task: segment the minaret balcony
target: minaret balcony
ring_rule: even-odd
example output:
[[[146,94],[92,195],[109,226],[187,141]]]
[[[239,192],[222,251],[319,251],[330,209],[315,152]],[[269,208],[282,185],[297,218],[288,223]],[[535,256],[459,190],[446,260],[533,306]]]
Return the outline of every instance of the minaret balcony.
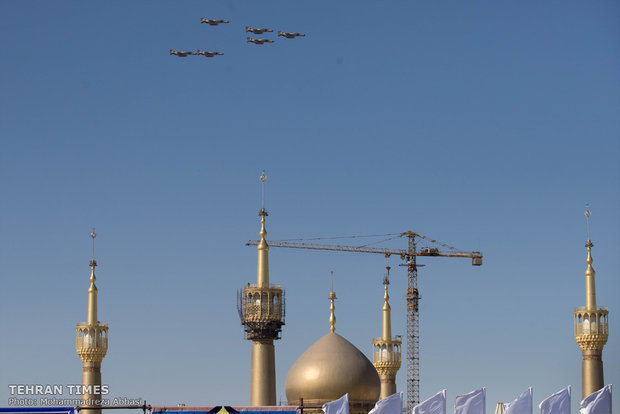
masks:
[[[238,295],[238,308],[242,321],[255,322],[266,321],[264,322],[277,321],[283,321],[285,309],[284,302],[284,293],[282,287],[278,285],[273,285],[268,288],[259,287],[255,285],[248,285]]]
[[[103,324],[91,325],[84,323],[78,323],[76,326],[76,349],[78,354],[83,361],[101,361],[107,352],[108,346],[108,324]]]
[[[588,309],[584,307],[579,307],[574,310],[575,332],[575,336],[586,335],[608,335],[608,307],[601,307],[597,309]]]
[[[597,309],[588,309],[585,307],[577,307],[574,312],[574,319],[575,337],[576,341],[582,350],[602,350],[608,338],[608,310],[605,306]]]
[[[243,290],[238,292],[237,307],[241,321],[245,328],[247,339],[277,339],[285,319],[285,293],[280,285],[272,285],[268,287],[260,287],[256,285],[247,284]]]
[[[400,368],[401,360],[401,346],[402,342],[401,338],[397,338],[389,340],[385,340],[381,338],[374,338],[372,342],[373,348],[373,362],[376,366],[378,362],[392,365],[398,364]]]

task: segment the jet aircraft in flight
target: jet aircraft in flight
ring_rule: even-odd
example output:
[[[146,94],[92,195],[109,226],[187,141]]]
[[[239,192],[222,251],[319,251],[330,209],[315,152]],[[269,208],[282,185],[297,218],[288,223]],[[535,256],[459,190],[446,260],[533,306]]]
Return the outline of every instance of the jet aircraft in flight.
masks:
[[[178,51],[171,49],[170,50],[170,55],[175,55],[179,57],[186,57],[190,55],[196,55],[197,53],[189,51]]]
[[[198,55],[202,55],[208,58],[215,57],[213,56],[219,55],[223,55],[223,53],[219,52],[204,51],[199,49],[196,54]]]
[[[271,43],[275,42],[273,40],[265,39],[257,39],[249,37],[247,37],[247,42],[250,42],[261,45],[265,43]]]
[[[278,36],[283,36],[287,38],[304,37],[305,37],[305,34],[299,33],[290,33],[279,31],[278,32]]]
[[[203,17],[202,19],[201,17],[201,24],[204,23],[206,23],[213,26],[216,26],[222,23],[229,23],[229,21],[228,20],[214,19],[208,19]]]
[[[273,30],[265,28],[253,28],[246,26],[245,30],[246,32],[250,32],[254,34],[262,34],[266,32],[273,32]]]

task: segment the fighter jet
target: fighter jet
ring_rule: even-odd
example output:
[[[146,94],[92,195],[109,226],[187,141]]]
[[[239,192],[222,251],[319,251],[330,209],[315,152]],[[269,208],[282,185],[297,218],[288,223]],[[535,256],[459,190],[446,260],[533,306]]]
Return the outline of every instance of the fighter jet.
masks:
[[[229,21],[228,20],[214,19],[208,19],[203,17],[202,19],[201,17],[201,24],[204,23],[206,23],[210,25],[215,26],[219,25],[221,23],[229,23]]]
[[[217,52],[203,51],[199,49],[198,51],[197,49],[197,55],[202,55],[208,58],[215,57],[213,56],[219,55],[223,55],[223,53]]]
[[[265,28],[253,28],[246,26],[245,30],[246,32],[250,32],[254,34],[262,34],[266,32],[273,32],[273,30]]]
[[[178,51],[171,49],[170,50],[170,55],[175,55],[179,57],[186,57],[190,55],[195,55],[198,53],[187,51]]]
[[[283,36],[287,38],[304,37],[305,35],[306,34],[298,33],[290,33],[279,31],[278,32],[278,36]]]
[[[275,42],[273,40],[265,39],[256,39],[249,37],[247,37],[247,42],[250,42],[261,45],[265,43],[271,43]]]

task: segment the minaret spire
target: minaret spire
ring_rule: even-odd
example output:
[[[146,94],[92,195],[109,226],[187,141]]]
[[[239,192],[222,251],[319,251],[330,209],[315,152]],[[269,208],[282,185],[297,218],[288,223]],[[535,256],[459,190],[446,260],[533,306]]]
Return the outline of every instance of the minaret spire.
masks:
[[[386,275],[383,280],[384,288],[384,304],[382,309],[383,313],[383,319],[382,340],[390,340],[392,335],[391,334],[391,308],[389,304],[389,296],[388,292],[389,278],[389,274],[390,266],[386,266]]]
[[[90,235],[92,239],[93,253],[90,262],[91,271],[90,278],[90,285],[88,291],[87,323],[76,324],[76,350],[82,362],[83,367],[82,376],[81,405],[85,407],[101,407],[101,363],[107,352],[108,344],[108,324],[102,324],[98,321],[97,308],[97,298],[98,290],[95,284],[96,279],[95,270],[97,263],[95,259],[95,239],[96,235],[94,227]],[[88,414],[101,414],[101,409],[89,409]]]
[[[381,387],[380,399],[386,398],[396,392],[396,387],[395,378],[401,364],[401,354],[400,349],[402,341],[400,337],[393,338],[391,331],[391,308],[389,304],[389,295],[388,291],[390,266],[386,266],[386,273],[383,280],[384,290],[384,303],[382,309],[382,337],[373,339],[373,363],[380,377]]]
[[[336,317],[335,316],[335,304],[334,302],[336,298],[337,300],[336,294],[333,289],[333,271],[331,271],[331,289],[329,293],[328,297],[330,301],[330,316],[329,320],[330,324],[330,332],[333,333],[335,332]]]
[[[591,213],[588,204],[586,204],[586,225],[587,239],[585,245],[587,252],[585,277],[586,281],[586,300],[585,307],[574,308],[575,328],[575,338],[582,351],[582,399],[604,386],[602,354],[602,350],[608,339],[608,309],[604,307],[599,308],[596,303],[595,282],[595,272],[592,266],[593,259],[591,251],[593,244],[590,238],[590,217]]]
[[[281,285],[270,285],[268,254],[269,248],[266,238],[267,233],[265,224],[268,214],[265,208],[264,195],[265,183],[267,178],[264,169],[260,177],[261,185],[261,208],[258,213],[261,219],[260,238],[257,247],[257,281],[255,285],[247,284],[239,294],[237,307],[245,333],[246,339],[252,340],[250,397],[250,406],[271,406],[276,405],[275,365],[275,350],[273,341],[279,339],[284,320],[285,309],[284,292]]]
[[[97,298],[98,290],[95,284],[96,279],[95,272],[95,268],[97,265],[95,258],[95,241],[96,235],[94,227],[90,235],[92,239],[92,248],[93,252],[91,261],[90,262],[91,271],[90,280],[91,283],[88,290],[88,300],[87,323],[90,325],[96,325],[98,320],[97,311]]]
[[[591,251],[593,244],[590,238],[590,217],[591,213],[589,209],[589,204],[586,204],[586,209],[585,213],[586,219],[587,239],[585,245],[587,249],[587,256],[586,260],[587,266],[585,273],[586,281],[586,309],[596,309],[595,273],[595,272],[592,266],[593,261]]]
[[[260,239],[257,248],[258,253],[257,270],[257,284],[261,287],[269,287],[269,272],[268,255],[269,247],[266,240],[267,233],[265,224],[268,213],[264,206],[264,189],[267,178],[264,169],[260,177],[262,192],[262,205],[258,215],[261,217],[261,228],[259,233]]]
[[[265,183],[267,179],[267,177],[265,173],[265,170],[263,170],[259,179],[260,179],[261,183],[261,201],[262,199],[261,206],[261,211],[260,209],[259,215],[263,216],[264,215],[268,215],[266,210],[264,206],[265,204]]]

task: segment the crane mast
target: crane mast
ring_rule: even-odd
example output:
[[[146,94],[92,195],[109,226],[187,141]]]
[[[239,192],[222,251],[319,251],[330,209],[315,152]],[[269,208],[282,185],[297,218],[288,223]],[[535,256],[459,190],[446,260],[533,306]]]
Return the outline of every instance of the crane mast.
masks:
[[[380,248],[364,246],[350,246],[335,244],[324,244],[288,241],[269,241],[269,247],[293,248],[313,250],[342,251],[350,252],[382,254],[386,257],[397,255],[406,263],[402,265],[407,267],[408,281],[406,294],[407,332],[407,412],[411,412],[414,406],[420,403],[419,385],[420,383],[419,366],[419,301],[420,297],[418,287],[417,256],[425,256],[471,258],[474,266],[482,265],[483,254],[477,251],[469,252],[458,251],[454,248],[430,239],[411,230],[398,235],[402,237],[407,237],[408,241],[407,249],[400,249]],[[449,250],[441,250],[437,248],[426,247],[418,249],[418,239],[424,239],[430,242],[440,244]],[[255,246],[259,242],[255,240],[249,240],[245,246]]]
[[[406,258],[408,271],[408,282],[406,295],[407,331],[407,412],[413,411],[413,407],[420,403],[419,386],[420,382],[419,367],[419,297],[416,256],[416,243],[414,234],[408,234],[408,250],[409,254]]]

